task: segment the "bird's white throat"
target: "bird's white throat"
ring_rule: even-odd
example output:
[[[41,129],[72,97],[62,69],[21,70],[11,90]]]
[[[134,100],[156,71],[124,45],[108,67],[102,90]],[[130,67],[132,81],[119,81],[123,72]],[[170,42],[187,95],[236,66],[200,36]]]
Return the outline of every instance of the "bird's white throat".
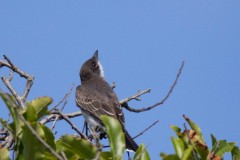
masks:
[[[100,71],[100,75],[103,79],[104,77],[104,72],[102,64],[98,61],[98,63]]]

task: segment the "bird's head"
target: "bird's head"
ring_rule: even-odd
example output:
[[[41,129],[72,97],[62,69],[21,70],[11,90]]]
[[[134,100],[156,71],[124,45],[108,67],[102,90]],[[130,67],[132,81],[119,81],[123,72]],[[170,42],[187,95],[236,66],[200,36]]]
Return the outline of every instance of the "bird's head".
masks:
[[[85,80],[89,80],[93,78],[104,78],[104,74],[102,65],[101,64],[98,59],[98,50],[96,50],[93,56],[84,63],[81,68],[80,73],[80,77],[82,82],[87,81]]]

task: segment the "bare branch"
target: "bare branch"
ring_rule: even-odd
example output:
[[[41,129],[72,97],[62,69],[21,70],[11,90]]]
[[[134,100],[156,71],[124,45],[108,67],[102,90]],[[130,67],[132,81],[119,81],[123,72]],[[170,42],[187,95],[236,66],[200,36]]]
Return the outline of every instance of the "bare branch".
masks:
[[[1,76],[2,80],[6,86],[12,94],[16,99],[16,100],[18,104],[22,110],[25,108],[25,105],[23,101],[22,100],[22,99],[14,89],[10,83],[11,77],[8,78],[2,77]]]
[[[60,111],[62,111],[66,105],[68,101],[69,96],[70,96],[72,91],[74,87],[74,85],[73,83],[70,89],[67,94],[63,97],[61,101],[51,109],[51,111],[56,110],[57,106],[58,107],[62,102],[63,104],[61,108]],[[55,116],[55,119],[50,129],[53,130],[56,124],[59,119],[60,116],[62,116],[58,114],[58,115]],[[51,116],[50,114],[49,118]]]
[[[69,96],[70,96],[75,85],[73,83],[70,89],[62,99],[62,100],[57,103],[50,111],[52,111],[56,109],[60,104],[64,102],[63,107],[62,105],[61,112],[63,110],[66,105],[68,101]]]
[[[27,121],[24,117],[20,112],[18,108],[18,106],[16,106],[13,102],[12,104],[13,108],[15,112],[16,112],[18,117],[21,119],[24,124],[30,131],[42,144],[43,145],[51,152],[49,153],[52,153],[57,159],[62,160],[64,159],[59,155],[58,154],[55,150],[51,148],[52,147],[48,145],[38,134]],[[7,99],[8,99],[9,102],[12,102],[10,98],[8,97],[4,97]],[[3,95],[5,96],[4,93]]]
[[[57,120],[61,120],[64,118],[57,112],[52,112],[49,116],[45,118],[41,121],[40,122],[40,123],[45,124],[49,122],[50,122],[54,121],[57,116],[59,116],[59,119]],[[82,112],[80,111],[78,111],[76,112],[64,114],[61,114],[65,116],[63,117],[72,118],[77,117],[82,115]]]
[[[165,97],[159,102],[151,106],[145,108],[137,109],[136,109],[129,107],[127,103],[129,101],[127,101],[124,103],[122,103],[122,107],[123,107],[132,112],[138,112],[136,113],[141,112],[151,110],[151,109],[163,104],[167,99],[168,99],[177,83],[178,80],[181,74],[182,70],[184,66],[184,62],[183,60],[181,67],[180,67],[177,75],[175,79],[175,80],[170,88],[170,89]],[[129,97],[130,99],[131,101],[131,97]],[[136,95],[132,96],[133,97]]]
[[[142,135],[144,134],[142,133],[144,133],[148,130],[159,122],[159,120],[156,121],[148,127],[141,132],[137,135],[132,138],[134,139]]]
[[[32,76],[29,75],[29,74],[21,70],[13,64],[9,58],[5,55],[3,55],[4,59],[8,62],[3,62],[5,61],[0,60],[0,68],[3,66],[5,66],[17,73],[22,77],[26,78],[27,79]]]
[[[25,119],[22,114],[21,115],[16,107],[14,107],[14,108],[17,113],[19,117],[31,132],[47,149],[57,158],[60,160],[63,160],[63,158],[59,155],[58,154],[55,150],[51,148],[52,147],[48,145],[38,134],[32,127]]]
[[[147,90],[138,91],[138,93],[134,95],[124,99],[119,102],[122,106],[123,104],[128,102],[134,99],[135,100],[139,101],[141,99],[139,97],[144,94],[152,92],[151,91],[151,89],[145,89]]]
[[[33,83],[33,81],[34,77],[31,76],[17,68],[10,60],[7,56],[4,55],[4,59],[6,59],[8,63],[4,62],[5,61],[0,61],[0,67],[5,66],[11,69],[10,75],[9,78],[2,77],[2,79],[4,83],[10,91],[15,98],[19,105],[21,109],[24,109],[25,107],[24,103],[30,90]],[[63,158],[45,142],[37,133],[32,127],[26,120],[20,112],[17,106],[13,103],[12,104],[13,108],[17,114],[17,115],[22,121],[25,125],[31,132],[50,152],[51,153],[58,159],[61,160],[63,160]],[[12,71],[17,73],[22,77],[26,78],[27,80],[26,86],[24,91],[23,96],[19,96],[10,83],[12,79]],[[9,97],[5,97],[9,100],[10,103],[11,101],[11,99]]]
[[[4,66],[5,66],[11,69],[10,74],[8,78],[2,77],[1,76],[2,80],[12,94],[16,99],[21,109],[24,109],[25,107],[25,105],[24,104],[28,95],[30,90],[33,83],[34,77],[22,71],[16,67],[6,55],[3,55],[5,60],[8,62],[1,61],[0,59],[0,68]],[[19,96],[19,95],[14,89],[11,85],[10,83],[12,79],[13,75],[13,71],[14,72],[18,73],[21,77],[23,77],[27,79],[26,85],[22,96]]]
[[[56,123],[59,119],[59,115],[58,114],[55,118],[55,119],[50,129],[53,130],[56,124]]]
[[[64,116],[64,114],[61,114],[63,113],[59,110],[57,110],[57,111],[62,118],[72,127],[72,129],[76,131],[81,137],[82,138],[86,139],[87,140],[88,139],[75,125],[71,122],[69,118]]]
[[[11,132],[7,130],[4,124],[1,125],[5,128],[1,128],[0,133],[0,140],[1,144],[0,145],[3,147],[10,149],[14,141],[13,136]]]

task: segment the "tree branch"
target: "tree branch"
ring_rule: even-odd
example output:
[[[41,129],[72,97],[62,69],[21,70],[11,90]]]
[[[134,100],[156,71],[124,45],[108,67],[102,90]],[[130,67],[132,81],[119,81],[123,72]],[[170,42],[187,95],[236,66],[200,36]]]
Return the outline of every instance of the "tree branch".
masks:
[[[142,135],[144,134],[142,133],[144,133],[148,130],[159,122],[159,120],[156,121],[148,127],[141,132],[132,138],[134,139]]]
[[[63,119],[72,127],[72,129],[76,131],[81,137],[82,138],[86,139],[87,140],[88,139],[76,126],[72,123],[68,117],[64,116],[64,114],[61,114],[63,113],[59,110],[56,110],[62,118]]]
[[[55,121],[53,120],[58,116],[59,116],[59,120],[61,120],[64,118],[57,112],[52,112],[49,116],[40,121],[40,123],[45,124],[49,122]],[[82,115],[82,112],[80,111],[78,111],[76,112],[64,114],[61,114],[65,116],[63,117],[72,118],[77,117]]]
[[[147,90],[139,91],[138,92],[138,93],[134,95],[124,99],[120,101],[120,104],[123,105],[123,104],[128,102],[134,99],[135,100],[140,101],[140,98],[139,97],[144,94],[152,92],[151,91],[151,89],[145,89]]]
[[[18,106],[16,106],[13,102],[12,104],[13,108],[17,115],[22,121],[24,124],[30,131],[33,135],[34,136],[41,142],[39,143],[43,143],[41,144],[46,147],[49,151],[51,153],[52,153],[57,159],[62,160],[64,159],[59,155],[58,154],[56,151],[51,148],[52,147],[48,145],[38,134],[27,121],[24,117],[20,112]],[[8,97],[4,97],[7,99],[8,99],[9,102],[12,102],[10,98]],[[5,96],[4,93],[3,95]]]
[[[30,90],[33,83],[34,77],[22,71],[16,67],[6,55],[3,55],[5,60],[8,62],[1,61],[0,59],[0,68],[4,66],[5,66],[11,69],[11,70],[10,74],[8,78],[2,77],[1,76],[2,80],[12,94],[16,99],[18,104],[19,104],[20,108],[23,109],[25,108],[25,104],[24,104],[28,95]],[[26,84],[25,89],[22,96],[19,96],[18,94],[11,85],[10,83],[12,79],[13,75],[13,71],[14,72],[18,73],[21,77],[23,77],[27,80]]]
[[[2,79],[4,83],[10,91],[15,98],[21,109],[23,110],[25,107],[24,103],[30,90],[33,83],[33,81],[34,77],[31,76],[17,68],[10,60],[9,58],[4,55],[4,59],[6,59],[8,63],[5,62],[1,60],[0,63],[0,67],[5,66],[11,69],[12,70],[10,73],[9,78],[2,77]],[[24,124],[30,131],[49,151],[51,153],[58,159],[61,160],[63,160],[63,158],[45,142],[32,127],[26,120],[19,110],[19,107],[12,103],[13,108],[17,115],[22,121]],[[12,86],[10,82],[11,82],[13,74],[12,75],[12,71],[17,73],[22,77],[26,78],[27,80],[26,86],[24,92],[22,96],[19,96]],[[10,98],[9,97],[5,97],[7,98],[9,102],[12,102]]]
[[[61,109],[60,110],[62,111],[66,105],[68,101],[69,96],[70,96],[75,85],[73,83],[70,89],[62,99],[62,100],[57,103],[50,111],[52,111],[56,109],[62,102],[63,104],[63,105]]]
[[[175,79],[175,80],[170,88],[170,89],[165,97],[159,102],[151,106],[144,108],[139,109],[135,109],[130,107],[129,106],[127,102],[135,98],[130,98],[133,97],[134,97],[138,95],[140,93],[135,94],[137,95],[132,96],[121,101],[119,102],[121,103],[122,107],[123,107],[132,112],[136,112],[137,113],[150,110],[160,105],[161,105],[168,99],[177,83],[178,80],[181,74],[182,70],[184,66],[184,62],[183,60],[181,67],[180,67],[177,75]],[[120,102],[124,102],[125,103],[122,103]]]

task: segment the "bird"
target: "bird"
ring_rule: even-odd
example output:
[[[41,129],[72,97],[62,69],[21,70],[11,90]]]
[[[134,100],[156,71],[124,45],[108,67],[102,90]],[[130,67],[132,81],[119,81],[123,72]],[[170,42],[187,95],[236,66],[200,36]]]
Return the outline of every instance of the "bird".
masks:
[[[103,68],[98,58],[98,50],[96,50],[93,56],[85,62],[82,66],[80,70],[80,76],[81,84],[76,87],[76,91],[75,98],[76,104],[80,109],[93,137],[96,132],[105,133],[106,135],[106,129],[101,120],[101,115],[106,115],[114,118],[118,120],[121,125],[125,137],[126,147],[127,150],[136,152],[139,146],[138,145],[129,134],[125,127],[125,120],[124,115],[121,104],[120,104],[116,94],[113,89],[106,81],[104,77],[104,73]]]

